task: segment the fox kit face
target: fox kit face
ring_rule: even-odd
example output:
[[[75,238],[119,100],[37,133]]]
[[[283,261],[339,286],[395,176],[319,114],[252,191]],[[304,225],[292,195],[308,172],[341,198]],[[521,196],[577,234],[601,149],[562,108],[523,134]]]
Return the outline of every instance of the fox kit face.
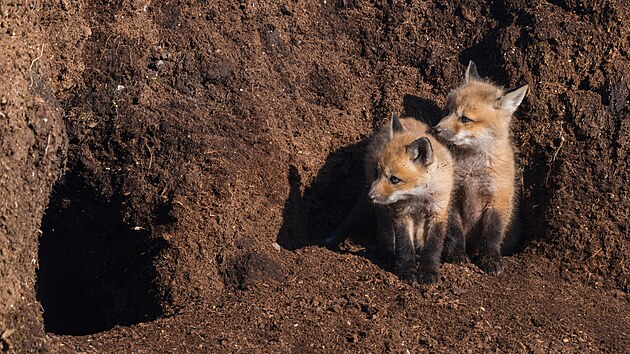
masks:
[[[376,204],[391,204],[420,194],[427,188],[429,176],[428,169],[433,163],[433,151],[430,140],[425,137],[419,138],[415,135],[405,131],[397,116],[393,114],[390,126],[390,137],[378,158],[374,181],[368,195],[370,200]]]
[[[527,85],[506,94],[503,89],[481,79],[478,74],[475,64],[471,61],[467,69],[463,85],[449,94],[447,105],[449,113],[434,129],[438,136],[444,141],[461,148],[481,148],[490,146],[494,141],[508,138],[510,121],[512,115],[522,101],[528,89]]]

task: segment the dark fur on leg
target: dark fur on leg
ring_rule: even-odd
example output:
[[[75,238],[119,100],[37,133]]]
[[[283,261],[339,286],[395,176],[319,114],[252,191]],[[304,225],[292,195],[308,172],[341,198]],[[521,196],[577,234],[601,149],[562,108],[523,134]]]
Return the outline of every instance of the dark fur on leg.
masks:
[[[446,227],[443,223],[435,221],[429,221],[426,233],[426,241],[421,254],[420,263],[420,267],[418,277],[418,281],[425,284],[435,284],[440,280],[441,276],[439,271],[441,255],[445,237]]]
[[[456,211],[450,211],[449,216],[444,247],[444,258],[446,262],[456,264],[464,264],[469,262],[466,250],[466,242],[461,223],[460,217]]]
[[[484,213],[481,221],[482,231],[479,251],[479,255],[476,261],[477,264],[480,269],[489,274],[497,275],[503,272],[503,263],[501,257],[501,245],[503,241],[503,234],[504,226],[499,213],[493,209],[487,209]]]
[[[393,261],[395,256],[395,242],[393,218],[390,208],[386,206],[376,205],[374,207],[377,218],[377,256],[379,260],[385,263],[389,263]]]
[[[417,279],[416,258],[414,246],[406,226],[403,222],[395,222],[395,245],[396,253],[395,255],[397,272],[401,280],[409,284],[415,283]]]

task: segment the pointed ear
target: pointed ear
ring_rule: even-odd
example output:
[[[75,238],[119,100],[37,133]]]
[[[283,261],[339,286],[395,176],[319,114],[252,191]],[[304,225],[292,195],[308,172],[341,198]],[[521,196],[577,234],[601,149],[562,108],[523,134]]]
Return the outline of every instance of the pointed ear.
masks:
[[[509,111],[511,113],[515,112],[518,107],[521,103],[526,94],[528,89],[528,84],[518,89],[511,92],[505,94],[499,98],[498,103],[498,108]]]
[[[427,166],[433,163],[433,152],[431,143],[428,138],[424,137],[415,140],[407,149],[415,163],[421,163]]]
[[[478,73],[477,68],[474,62],[470,61],[465,73],[465,78],[464,83],[468,83],[472,81],[482,81],[482,80]]]
[[[404,129],[401,123],[397,114],[396,113],[392,113],[390,125],[390,133],[389,135],[390,139],[393,138],[394,134],[397,133],[402,132]]]

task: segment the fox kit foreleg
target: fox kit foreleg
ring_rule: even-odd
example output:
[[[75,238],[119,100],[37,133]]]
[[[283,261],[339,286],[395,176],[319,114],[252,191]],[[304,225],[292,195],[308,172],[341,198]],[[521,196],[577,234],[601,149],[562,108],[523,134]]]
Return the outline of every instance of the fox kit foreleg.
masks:
[[[381,261],[388,263],[395,257],[395,241],[393,220],[392,211],[387,206],[377,205],[374,207],[377,217],[377,244],[378,252],[377,254]]]
[[[395,250],[396,270],[401,280],[407,283],[412,284],[417,281],[417,277],[416,254],[413,239],[413,228],[410,228],[410,223],[404,218],[397,218],[394,220]]]
[[[505,223],[501,216],[501,213],[494,208],[490,207],[485,210],[482,217],[481,222],[482,231],[479,248],[479,255],[477,261],[477,265],[485,272],[489,274],[500,274],[503,270],[503,263],[501,257],[501,245],[503,241],[505,229]]]
[[[466,242],[462,224],[461,217],[457,210],[452,210],[449,214],[446,236],[444,247],[444,257],[446,262],[456,264],[464,264],[469,261],[466,250]]]
[[[427,221],[426,240],[420,255],[420,262],[418,276],[418,281],[425,284],[434,284],[438,282],[441,276],[439,272],[440,262],[445,236],[446,228],[446,223],[435,218]]]

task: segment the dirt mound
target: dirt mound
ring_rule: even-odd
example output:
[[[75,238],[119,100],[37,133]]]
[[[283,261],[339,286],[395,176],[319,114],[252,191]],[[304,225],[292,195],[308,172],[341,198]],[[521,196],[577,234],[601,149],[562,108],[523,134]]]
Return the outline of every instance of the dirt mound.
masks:
[[[3,192],[29,208],[18,214],[12,201],[0,207],[4,215],[26,215],[0,221],[8,235],[23,235],[15,246],[1,233],[0,251],[10,255],[3,264],[14,264],[1,281],[11,289],[8,300],[25,296],[26,318],[0,306],[0,321],[38,319],[11,344],[18,349],[31,347],[43,334],[34,291],[42,305],[46,332],[73,335],[107,331],[89,338],[101,350],[133,350],[171,345],[228,351],[270,345],[270,351],[310,348],[314,351],[431,349],[440,350],[509,348],[517,350],[622,350],[624,332],[610,327],[627,308],[629,243],[628,235],[628,158],[630,71],[627,2],[612,0],[593,6],[583,2],[468,2],[339,1],[298,3],[273,1],[233,3],[131,0],[108,1],[63,0],[42,5],[19,2],[1,6],[0,47],[11,55],[2,68],[15,82],[0,84],[12,91],[9,105],[1,104],[0,111],[16,120],[2,120],[2,162],[17,164],[8,136],[20,141],[24,163]],[[522,206],[530,243],[525,253],[508,262],[506,274],[495,279],[478,274],[473,266],[446,268],[444,284],[428,290],[401,286],[390,272],[391,266],[376,259],[369,224],[336,252],[311,246],[337,225],[363,187],[361,157],[365,139],[394,111],[434,123],[440,119],[446,93],[460,83],[467,61],[475,60],[481,74],[509,87],[529,83],[531,92],[515,118],[514,133],[522,175]],[[69,142],[65,177],[55,187],[43,221],[42,215],[63,154],[64,124]],[[42,222],[37,288],[33,281],[36,265],[22,260],[36,251],[38,222]],[[73,350],[91,350],[80,337],[51,336]],[[585,314],[571,325],[561,321]],[[66,112],[62,123],[56,100]],[[46,178],[28,178],[33,171]],[[557,307],[554,297],[566,299]],[[530,321],[530,325],[504,325]]]
[[[43,55],[51,46],[42,40],[46,33],[39,27],[33,24],[38,22],[38,16],[25,6],[0,4],[0,51],[5,59],[0,61],[0,191],[0,352],[8,349],[16,342],[23,351],[37,351],[46,347],[40,306],[35,297],[35,270],[38,265],[38,239],[41,234],[40,224],[53,184],[61,174],[61,163],[64,158],[67,145],[64,126],[62,108],[55,98],[48,84],[47,58]]]
[[[575,271],[586,279],[596,279],[628,291],[628,262],[630,255],[628,244],[628,182],[630,174],[627,144],[630,130],[630,77],[627,73],[630,66],[628,59],[630,39],[623,35],[624,15],[629,9],[628,4],[607,2],[594,6],[579,3],[566,2],[556,6],[541,4],[514,7],[516,15],[513,23],[497,33],[498,53],[504,53],[501,63],[512,83],[521,80],[535,84],[528,99],[529,107],[516,129],[517,140],[520,144],[525,185],[524,208],[529,215],[529,225],[533,227],[533,237],[542,239],[546,244],[538,250],[547,255],[559,258],[565,267]]]

